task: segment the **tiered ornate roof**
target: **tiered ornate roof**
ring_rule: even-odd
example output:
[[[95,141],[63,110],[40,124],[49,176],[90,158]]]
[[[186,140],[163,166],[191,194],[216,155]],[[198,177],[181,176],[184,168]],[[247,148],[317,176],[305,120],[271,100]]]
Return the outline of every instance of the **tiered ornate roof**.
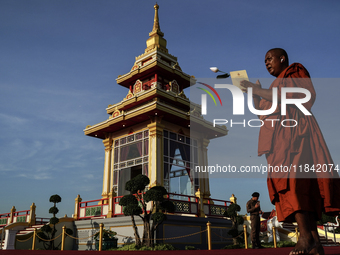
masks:
[[[228,131],[224,128],[212,128],[210,123],[204,120],[200,113],[201,109],[199,105],[191,103],[182,90],[196,83],[195,78],[183,72],[179,65],[176,57],[168,53],[166,46],[167,42],[164,38],[164,34],[160,28],[158,13],[159,5],[154,6],[155,12],[153,28],[146,42],[146,48],[144,53],[136,58],[131,70],[127,74],[119,75],[116,80],[118,84],[129,89],[127,95],[121,102],[107,107],[106,111],[110,115],[108,119],[102,122],[92,126],[87,126],[84,131],[86,135],[105,139],[108,133],[112,133],[129,127],[141,122],[158,119],[160,122],[161,119],[172,122],[184,127],[190,127],[190,121],[194,121],[200,123],[206,130],[206,138],[209,139],[226,135]]]

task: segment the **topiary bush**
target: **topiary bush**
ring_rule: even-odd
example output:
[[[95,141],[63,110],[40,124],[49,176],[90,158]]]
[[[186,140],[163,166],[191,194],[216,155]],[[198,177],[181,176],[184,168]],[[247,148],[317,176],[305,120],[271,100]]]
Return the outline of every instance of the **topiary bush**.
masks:
[[[175,208],[174,204],[170,201],[164,198],[167,193],[166,189],[161,186],[155,186],[144,192],[143,192],[150,181],[148,177],[140,174],[127,182],[125,188],[126,190],[130,191],[130,195],[126,195],[119,200],[119,205],[123,206],[123,213],[127,216],[131,216],[132,224],[134,231],[135,241],[136,247],[140,247],[144,246],[153,247],[154,243],[154,234],[158,226],[166,219],[166,214],[163,212],[173,212]],[[142,242],[134,218],[135,214],[142,218],[144,225]],[[152,208],[147,212],[147,203],[151,202]]]
[[[55,241],[53,239],[55,238],[57,230],[56,231],[56,226],[59,222],[59,220],[56,216],[56,215],[59,211],[59,210],[56,206],[57,203],[61,202],[61,198],[59,195],[55,194],[50,197],[49,201],[53,203],[55,205],[49,209],[49,213],[53,214],[53,217],[50,218],[49,223],[40,228],[40,229],[37,233],[39,242],[43,242],[43,247],[44,245],[45,250],[56,250],[60,249],[61,242],[57,245],[55,245]],[[68,235],[72,235],[73,233],[74,232],[70,229],[68,228],[67,227],[66,232]]]

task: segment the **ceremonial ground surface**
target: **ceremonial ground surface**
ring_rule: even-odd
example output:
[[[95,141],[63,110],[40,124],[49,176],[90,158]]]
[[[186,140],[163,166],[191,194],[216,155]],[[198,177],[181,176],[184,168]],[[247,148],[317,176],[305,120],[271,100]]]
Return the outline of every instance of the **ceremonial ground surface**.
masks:
[[[42,250],[38,251],[24,250],[20,250],[0,251],[0,255],[44,255],[48,254],[55,255],[85,255],[89,254],[100,255],[107,255],[111,254],[118,255],[145,255],[149,254],[176,255],[204,255],[208,254],[215,255],[239,255],[243,254],[248,255],[273,255],[271,254],[280,255],[288,255],[292,248],[279,248],[275,249],[268,249],[254,250],[250,249],[244,250],[245,249],[212,250],[211,251],[205,250],[192,250],[184,251],[186,250],[166,251],[100,251],[102,252],[96,251],[44,251]],[[340,255],[340,246],[333,247],[325,247],[325,251],[326,255]]]

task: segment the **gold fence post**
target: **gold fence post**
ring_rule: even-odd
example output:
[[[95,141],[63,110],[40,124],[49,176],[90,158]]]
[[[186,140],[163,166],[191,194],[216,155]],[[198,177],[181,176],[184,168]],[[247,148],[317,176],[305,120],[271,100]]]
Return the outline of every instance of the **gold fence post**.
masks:
[[[114,198],[116,195],[116,194],[113,188],[112,187],[111,191],[108,196],[109,204],[109,208],[107,216],[107,218],[111,218],[114,217]]]
[[[62,228],[62,235],[61,248],[62,252],[64,250],[65,240],[65,233],[66,227],[65,224]]]
[[[73,218],[76,220],[78,220],[79,214],[79,204],[82,200],[82,199],[79,194],[78,195],[75,200],[75,209]]]
[[[273,234],[274,248],[277,248],[276,231],[276,227],[274,225],[272,228]]]
[[[295,230],[296,236],[296,240],[298,243],[299,235],[298,228],[296,226]]]
[[[37,230],[38,229],[34,228],[33,236],[32,245],[32,250],[35,250],[35,248],[36,234]]]
[[[10,215],[10,219],[8,223],[9,224],[13,223],[14,221],[14,214],[16,211],[16,209],[14,205],[11,209]]]
[[[207,224],[207,228],[208,242],[208,250],[211,250],[211,224],[208,220]]]
[[[244,233],[245,247],[245,249],[248,249],[248,243],[247,232],[247,228],[246,224],[243,225]]]
[[[30,205],[30,214],[29,225],[32,226],[36,224],[36,215],[35,213],[36,207],[35,203],[32,203],[31,207]]]
[[[203,195],[203,191],[202,193],[198,187],[196,194],[195,192],[195,195],[198,199],[198,216],[201,217],[205,217],[204,208]]]
[[[102,251],[102,246],[103,232],[103,228],[104,224],[102,223],[101,222],[99,226],[100,226],[99,242],[99,246],[98,250],[101,251]]]

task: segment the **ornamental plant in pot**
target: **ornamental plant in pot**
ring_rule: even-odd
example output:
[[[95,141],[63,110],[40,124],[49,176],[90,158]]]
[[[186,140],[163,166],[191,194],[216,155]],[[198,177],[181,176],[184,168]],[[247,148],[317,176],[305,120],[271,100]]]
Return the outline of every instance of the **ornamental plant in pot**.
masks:
[[[118,238],[115,237],[117,233],[113,231],[109,230],[103,229],[103,235],[102,246],[102,250],[108,250],[113,248],[117,248],[117,242]],[[100,232],[97,232],[94,236],[95,242],[95,246],[96,250],[99,250],[99,238]]]

